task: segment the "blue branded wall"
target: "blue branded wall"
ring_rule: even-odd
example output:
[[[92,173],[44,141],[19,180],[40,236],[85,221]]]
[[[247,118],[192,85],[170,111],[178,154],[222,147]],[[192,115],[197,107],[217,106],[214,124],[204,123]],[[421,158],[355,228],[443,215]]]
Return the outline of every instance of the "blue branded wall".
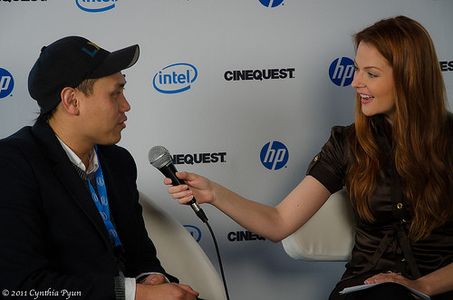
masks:
[[[147,153],[152,146],[163,145],[171,151],[178,169],[194,171],[213,178],[249,198],[273,205],[279,202],[303,177],[308,163],[327,139],[331,126],[351,123],[353,114],[352,61],[354,54],[351,34],[379,19],[400,14],[404,14],[419,20],[430,32],[436,45],[451,104],[453,96],[453,2],[449,0],[350,0],[338,1],[264,0],[232,1],[194,0],[113,1],[55,0],[1,0],[0,8],[0,137],[5,137],[23,126],[32,124],[39,108],[27,93],[27,75],[42,46],[65,35],[82,35],[111,50],[137,43],[141,45],[141,57],[137,65],[126,72],[128,82],[126,93],[132,106],[121,144],[130,150],[139,166],[139,189],[177,219],[193,234],[215,265],[217,261],[212,242],[204,226],[189,209],[170,200],[162,183],[162,176],[148,164]],[[211,207],[205,207],[219,242],[232,299],[325,299],[344,270],[344,263],[294,261],[286,255],[280,243],[275,244],[245,230]]]

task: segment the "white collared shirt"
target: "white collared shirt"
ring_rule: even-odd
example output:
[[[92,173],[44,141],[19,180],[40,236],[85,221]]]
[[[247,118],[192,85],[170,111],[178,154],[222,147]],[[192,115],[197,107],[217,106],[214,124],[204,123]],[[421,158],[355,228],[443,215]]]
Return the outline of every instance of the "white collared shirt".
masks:
[[[90,174],[96,172],[99,167],[99,163],[96,151],[92,150],[90,154],[89,164],[88,169],[83,162],[73,150],[67,145],[57,136],[57,138],[67,155],[71,162],[76,166],[82,170],[87,174]]]
[[[82,170],[87,174],[95,173],[99,167],[99,162],[98,157],[96,151],[92,150],[90,156],[88,169],[83,162],[73,150],[67,145],[57,136],[57,138],[68,157],[73,164]],[[136,291],[136,279],[134,278],[125,277],[125,300],[134,300]]]

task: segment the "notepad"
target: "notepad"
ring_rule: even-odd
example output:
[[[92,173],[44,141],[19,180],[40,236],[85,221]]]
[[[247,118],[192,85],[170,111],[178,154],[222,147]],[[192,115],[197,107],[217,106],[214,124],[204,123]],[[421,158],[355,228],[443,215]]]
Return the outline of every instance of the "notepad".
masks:
[[[364,290],[380,284],[383,284],[381,283],[378,283],[374,284],[366,284],[349,287],[345,288],[341,291],[338,293],[342,294],[346,294],[351,293],[357,291]],[[396,283],[403,286],[408,289],[411,293],[423,300],[431,300],[430,296],[427,295],[417,290],[400,283]]]

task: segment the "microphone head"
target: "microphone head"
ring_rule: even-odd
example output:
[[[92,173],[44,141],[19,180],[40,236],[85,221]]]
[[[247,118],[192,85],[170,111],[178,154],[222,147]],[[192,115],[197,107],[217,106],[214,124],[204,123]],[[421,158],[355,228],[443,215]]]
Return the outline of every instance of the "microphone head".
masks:
[[[172,163],[172,158],[169,152],[165,147],[161,146],[153,146],[149,151],[148,155],[149,161],[152,165],[158,169],[159,169]]]

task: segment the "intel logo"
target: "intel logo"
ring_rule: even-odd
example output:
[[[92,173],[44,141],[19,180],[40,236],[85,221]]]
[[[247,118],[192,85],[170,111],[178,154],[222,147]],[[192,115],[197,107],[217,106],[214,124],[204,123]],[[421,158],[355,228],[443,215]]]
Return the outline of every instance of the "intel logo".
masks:
[[[107,11],[112,9],[115,8],[115,7],[117,0],[75,0],[77,7],[82,10],[86,12],[95,13]]]
[[[268,7],[276,7],[283,3],[285,1],[283,0],[259,0],[262,5]]]
[[[158,92],[166,94],[174,94],[184,92],[191,89],[191,85],[195,82],[198,76],[198,72],[197,68],[193,65],[188,63],[176,63],[165,67],[156,74],[153,79],[153,86]]]
[[[202,237],[201,230],[197,227],[193,225],[183,225],[185,228],[198,243],[200,241]]]
[[[4,98],[10,95],[13,89],[14,85],[14,80],[10,72],[9,73],[6,69],[0,68],[0,99]]]
[[[288,161],[289,157],[289,152],[286,146],[282,143],[278,141],[271,141],[266,144],[262,147],[260,154],[260,159],[264,167],[270,170],[277,170],[285,167]]]
[[[343,58],[338,58],[334,60],[331,64],[329,68],[329,75],[332,82],[338,86],[349,86],[352,82],[355,70],[354,64],[353,60],[347,57],[341,57]]]

